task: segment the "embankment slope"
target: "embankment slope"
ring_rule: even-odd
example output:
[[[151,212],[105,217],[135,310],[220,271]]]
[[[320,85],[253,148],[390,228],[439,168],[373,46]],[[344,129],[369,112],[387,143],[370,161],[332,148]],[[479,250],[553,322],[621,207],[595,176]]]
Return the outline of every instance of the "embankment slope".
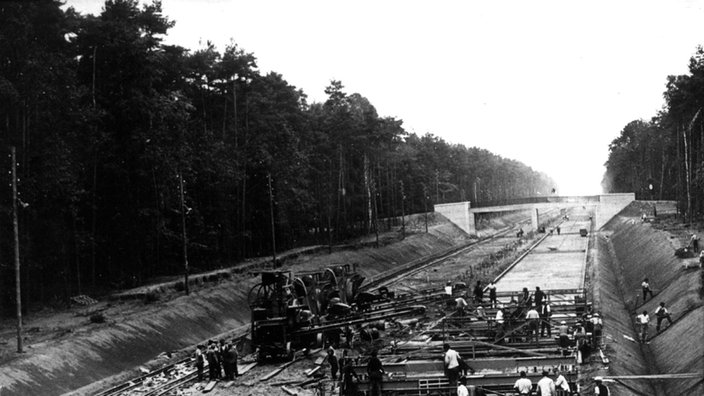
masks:
[[[620,375],[624,373],[641,374],[700,373],[704,377],[704,304],[699,296],[700,279],[699,268],[683,268],[683,260],[674,256],[673,241],[678,241],[687,230],[676,225],[664,227],[659,218],[656,223],[642,222],[639,218],[641,211],[636,202],[609,222],[602,230],[602,242],[612,247],[612,259],[602,264],[605,271],[599,282],[603,283],[601,301],[604,312],[614,317],[609,321],[612,331],[614,352],[611,356],[610,375]],[[666,380],[659,383],[651,382],[653,390],[645,393],[667,395],[704,395],[704,383],[701,378],[683,380]],[[650,344],[643,345],[624,340],[624,334],[635,338],[634,315],[647,310],[652,318],[650,329]],[[659,334],[655,333],[655,318],[654,311],[661,301],[665,303],[671,312],[674,323]],[[643,300],[640,284],[647,277],[655,293],[655,297]],[[628,385],[641,389],[645,387],[645,381],[629,381]],[[618,292],[620,288],[622,297],[619,307]]]
[[[93,394],[98,388],[93,389],[88,385],[107,377],[136,372],[135,368],[165,351],[179,350],[238,327],[245,326],[251,319],[246,295],[259,280],[255,274],[242,273],[206,286],[195,286],[190,296],[179,296],[174,293],[161,295],[161,300],[147,304],[139,300],[115,303],[105,307],[106,324],[91,324],[86,316],[81,324],[65,334],[39,342],[29,342],[26,352],[3,362],[0,371],[0,384],[3,388],[2,395],[57,395],[84,387],[76,394]],[[402,241],[377,248],[364,248],[340,251],[330,255],[322,252],[298,257],[283,266],[295,271],[315,269],[342,264],[357,263],[362,274],[369,276],[406,262],[446,249],[458,243],[468,241],[469,237],[456,227],[442,218],[431,221],[429,233],[412,233]]]

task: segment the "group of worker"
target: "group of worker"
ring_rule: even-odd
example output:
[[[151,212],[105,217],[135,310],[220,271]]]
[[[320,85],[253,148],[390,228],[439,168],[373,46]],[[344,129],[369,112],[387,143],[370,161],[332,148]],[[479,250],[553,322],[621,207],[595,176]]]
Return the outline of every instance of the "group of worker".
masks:
[[[357,381],[361,380],[354,369],[354,359],[347,356],[347,350],[343,350],[342,356],[338,358],[334,349],[331,345],[327,351],[326,360],[330,368],[331,376],[332,380],[338,380],[338,370],[340,374],[339,381],[339,392],[340,396],[354,396],[358,394]],[[369,395],[374,396],[380,396],[382,391],[382,382],[385,372],[376,350],[373,349],[368,360],[366,369],[369,382]]]
[[[535,387],[535,392],[533,392],[533,383],[527,376],[525,370],[519,373],[520,378],[514,383],[514,391],[520,395],[553,396],[566,396],[570,395],[572,391],[567,381],[558,369],[554,369],[554,381],[550,376],[550,372],[543,370],[542,377],[537,383]],[[610,391],[603,383],[603,377],[595,377],[594,395],[603,396],[610,396]]]
[[[520,378],[514,383],[514,390],[520,395],[553,396],[570,396],[572,391],[568,382],[557,367],[552,370],[555,377],[554,381],[550,376],[548,371],[543,371],[541,380],[537,382],[534,393],[532,381],[527,376],[525,370],[519,373]],[[445,374],[451,387],[457,387],[456,392],[457,396],[467,396],[470,394],[467,386],[467,372],[474,374],[475,370],[465,362],[457,351],[451,348],[450,344],[446,343],[443,345],[444,353],[444,366]],[[601,377],[596,377],[595,395],[608,396],[610,391],[602,383]]]
[[[642,344],[647,342],[649,326],[650,322],[650,317],[647,310],[643,310],[642,313],[636,316],[636,323],[638,326],[639,340]],[[672,324],[671,314],[665,305],[665,302],[660,302],[659,306],[655,309],[654,313],[657,319],[656,326],[656,332],[660,333],[662,323],[665,319],[668,321],[668,325]]]
[[[650,317],[647,310],[643,310],[642,313],[636,316],[636,322],[638,333],[640,343],[646,343],[648,335],[650,321]],[[671,326],[672,322],[671,314],[667,308],[665,302],[661,301],[654,312],[657,320],[656,325],[656,332],[660,333],[662,322],[666,319]],[[645,277],[641,284],[643,303],[645,303],[648,296],[652,299],[654,295],[651,289],[649,279]]]
[[[570,395],[571,390],[568,382],[558,369],[554,369],[555,380],[549,377],[549,372],[544,370],[542,373],[542,378],[537,382],[535,394],[533,391],[533,383],[527,376],[525,371],[520,371],[519,376],[521,377],[514,383],[514,390],[520,395],[556,396],[565,396]]]
[[[238,354],[235,341],[226,342],[224,339],[217,342],[210,340],[207,346],[201,344],[197,346],[195,353],[195,359],[198,381],[204,381],[203,370],[207,360],[209,375],[208,377],[210,381],[222,379],[229,380],[233,380],[239,375],[237,366]]]

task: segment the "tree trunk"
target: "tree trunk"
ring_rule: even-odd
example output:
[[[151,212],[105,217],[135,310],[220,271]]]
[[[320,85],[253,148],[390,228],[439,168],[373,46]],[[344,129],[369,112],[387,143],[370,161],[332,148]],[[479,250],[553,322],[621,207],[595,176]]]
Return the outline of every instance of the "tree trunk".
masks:
[[[664,176],[667,160],[667,158],[665,154],[665,144],[661,145],[662,151],[661,175],[660,179],[659,194],[659,200],[663,200],[663,194]]]
[[[373,225],[372,193],[370,183],[370,177],[369,160],[366,152],[363,156],[363,174],[365,193],[366,191],[367,221],[368,224],[367,229],[367,233],[371,232]]]
[[[18,218],[17,199],[17,182],[16,159],[16,154],[15,147],[11,146],[11,159],[12,163],[11,167],[12,179],[12,211],[14,250],[15,277],[16,291],[16,305],[17,327],[17,353],[23,353],[22,336],[21,281],[21,272],[20,268]]]

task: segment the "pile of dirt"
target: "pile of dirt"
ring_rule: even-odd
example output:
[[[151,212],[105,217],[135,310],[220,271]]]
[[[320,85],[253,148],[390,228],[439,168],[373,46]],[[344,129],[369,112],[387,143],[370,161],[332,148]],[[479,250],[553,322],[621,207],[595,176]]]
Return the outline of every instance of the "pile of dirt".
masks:
[[[674,256],[674,246],[679,245],[692,231],[678,223],[675,217],[662,218],[660,214],[655,225],[649,221],[643,222],[640,218],[644,209],[644,203],[634,203],[609,222],[602,230],[599,240],[600,246],[613,253],[607,257],[600,251],[599,268],[604,272],[598,277],[601,309],[608,317],[606,331],[611,337],[609,348],[613,349],[609,375],[631,374],[704,373],[704,303],[698,294],[700,278],[699,267],[682,265],[687,261]],[[654,311],[660,302],[665,302],[672,315],[674,323],[659,334],[655,334],[655,325],[651,323],[649,344],[639,344],[625,339],[624,335],[635,338],[634,316],[643,311],[647,311],[654,322]],[[672,380],[662,383],[653,382],[653,388],[643,393],[652,394],[704,394],[704,384],[700,379]],[[644,278],[648,278],[655,295],[644,302],[640,286]],[[638,390],[649,389],[647,383],[630,380],[629,385]],[[619,387],[619,394],[630,394],[626,388]]]

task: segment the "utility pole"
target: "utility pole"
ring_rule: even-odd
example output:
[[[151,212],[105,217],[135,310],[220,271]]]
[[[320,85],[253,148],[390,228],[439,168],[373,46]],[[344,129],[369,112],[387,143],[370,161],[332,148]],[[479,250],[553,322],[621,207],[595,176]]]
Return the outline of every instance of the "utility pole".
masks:
[[[271,180],[271,173],[267,173],[268,183],[269,194],[270,206],[271,230],[272,241],[273,253],[273,265],[276,266],[276,249],[275,226],[274,216],[273,203],[273,196]]]
[[[424,208],[425,228],[425,232],[428,233],[428,212],[427,205],[428,197],[427,193],[424,192]]]
[[[11,146],[11,153],[12,169],[11,174],[12,178],[11,182],[12,188],[12,210],[13,226],[14,248],[15,273],[16,293],[16,305],[17,327],[17,353],[23,353],[22,336],[22,323],[20,271],[19,243],[18,220],[17,197],[17,175],[16,150],[14,146]]]
[[[402,234],[402,239],[405,239],[405,212],[404,214],[405,209],[404,205],[405,201],[405,196],[404,187],[403,180],[399,181],[400,186],[401,198],[401,206],[402,228],[401,226]]]
[[[180,171],[178,175],[179,183],[180,207],[182,226],[183,255],[184,267],[184,278],[185,294],[189,296],[189,286],[188,282],[189,268],[188,262],[187,243],[188,245],[186,226],[186,207],[184,199],[184,186],[182,174]]]

